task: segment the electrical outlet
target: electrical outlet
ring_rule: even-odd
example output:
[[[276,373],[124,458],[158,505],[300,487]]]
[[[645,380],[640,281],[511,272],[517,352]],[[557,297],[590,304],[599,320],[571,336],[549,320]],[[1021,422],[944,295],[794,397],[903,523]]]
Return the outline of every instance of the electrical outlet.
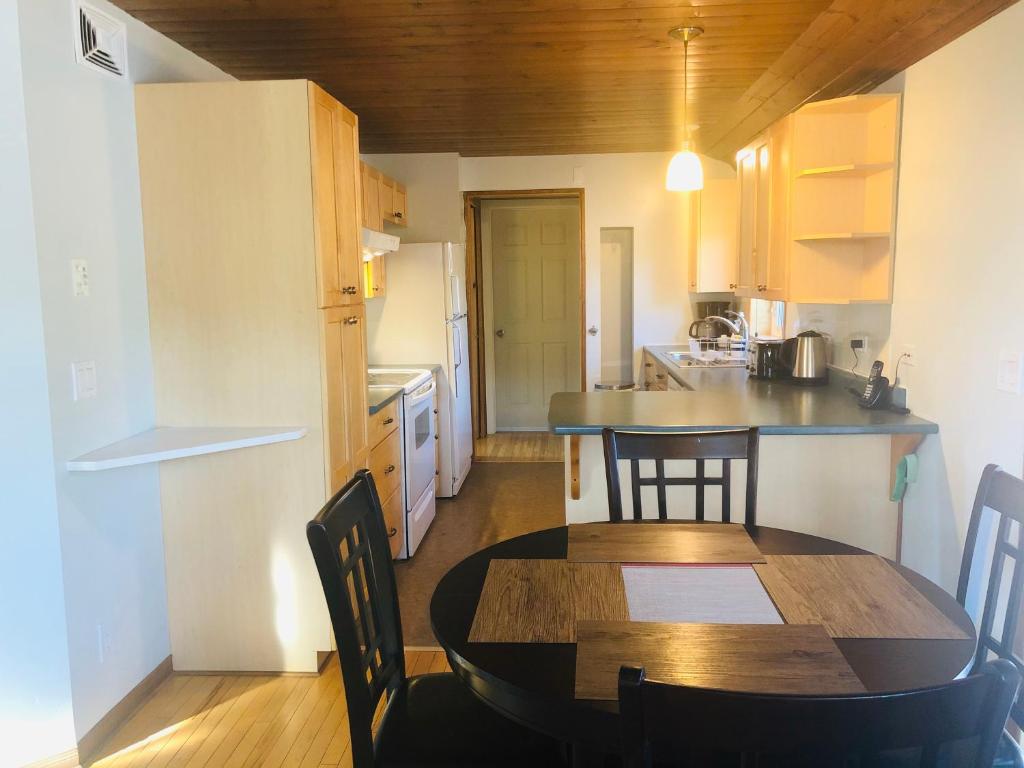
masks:
[[[71,259],[72,275],[72,284],[73,296],[77,297],[90,295],[88,266],[86,259]]]
[[[855,335],[850,337],[850,347],[855,350],[862,351],[868,349],[868,337],[865,335]]]
[[[896,360],[894,364],[899,363],[899,364],[912,367],[917,365],[916,347],[914,345],[904,344],[899,348],[899,352]]]
[[[1001,349],[999,353],[997,375],[997,390],[1014,394],[1021,394],[1022,379],[1021,368],[1022,357],[1019,351],[1005,349]]]
[[[97,391],[97,386],[96,365],[94,361],[83,361],[72,364],[73,399],[76,401],[96,397]]]

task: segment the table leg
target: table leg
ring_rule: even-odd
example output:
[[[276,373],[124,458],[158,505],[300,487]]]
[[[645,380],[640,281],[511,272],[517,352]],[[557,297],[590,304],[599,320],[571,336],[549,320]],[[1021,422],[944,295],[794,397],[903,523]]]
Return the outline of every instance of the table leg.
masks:
[[[570,495],[573,500],[580,500],[580,435],[571,435],[569,439],[570,484]]]

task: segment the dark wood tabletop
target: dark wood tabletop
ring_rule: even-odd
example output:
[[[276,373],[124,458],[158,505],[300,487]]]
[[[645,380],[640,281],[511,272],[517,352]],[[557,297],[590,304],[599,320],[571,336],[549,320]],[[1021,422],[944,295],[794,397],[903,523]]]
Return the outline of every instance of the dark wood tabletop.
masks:
[[[433,630],[455,673],[488,705],[520,723],[561,740],[604,750],[617,750],[619,741],[617,702],[575,698],[576,643],[477,643],[468,640],[487,571],[492,559],[566,559],[569,527],[559,527],[513,538],[477,552],[456,565],[442,578],[432,597],[430,609]],[[835,639],[836,645],[868,691],[905,690],[943,683],[953,679],[964,670],[973,657],[976,635],[970,617],[949,594],[922,576],[903,566],[894,567],[948,618],[968,634],[967,640]],[[763,555],[811,555],[870,554],[863,550],[824,538],[761,526],[745,527]]]

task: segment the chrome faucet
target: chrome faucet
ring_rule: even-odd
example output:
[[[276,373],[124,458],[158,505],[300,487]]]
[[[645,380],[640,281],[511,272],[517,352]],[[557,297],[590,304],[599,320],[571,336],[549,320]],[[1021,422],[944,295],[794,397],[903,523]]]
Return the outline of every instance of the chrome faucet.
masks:
[[[741,312],[726,310],[725,314],[733,316],[735,321],[719,315],[710,315],[703,319],[708,320],[714,320],[722,323],[733,333],[741,336],[745,345],[749,340],[749,323]]]

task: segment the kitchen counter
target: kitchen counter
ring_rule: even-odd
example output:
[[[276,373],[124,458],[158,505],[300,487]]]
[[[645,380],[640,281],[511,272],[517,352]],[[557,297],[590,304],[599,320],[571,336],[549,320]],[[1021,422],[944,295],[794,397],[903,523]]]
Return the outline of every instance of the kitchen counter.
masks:
[[[400,387],[368,387],[368,406],[369,414],[372,415],[378,412],[397,398],[404,390]]]
[[[608,519],[608,500],[601,430],[606,427],[638,431],[694,431],[754,427],[760,428],[757,515],[758,523],[839,540],[890,557],[896,556],[899,528],[899,507],[888,499],[898,464],[906,454],[916,452],[927,435],[939,432],[938,425],[913,415],[862,409],[847,388],[862,389],[865,381],[843,371],[830,371],[832,381],[827,386],[807,387],[784,380],[753,380],[742,367],[679,367],[666,353],[687,348],[680,346],[648,347],[660,374],[671,376],[667,391],[633,391],[565,392],[552,395],[548,421],[552,432],[565,436],[565,514],[569,524]],[[669,487],[670,517],[692,518],[692,489]],[[731,492],[733,510],[743,509],[745,462],[736,462]],[[684,462],[666,469],[669,475],[693,476],[694,468]],[[629,475],[624,465],[619,468],[624,487],[629,487]],[[624,507],[632,508],[630,494],[625,494]],[[708,470],[713,477],[719,471],[713,462]],[[717,509],[712,505],[709,519],[716,519]],[[921,477],[919,483],[935,482],[935,478]]]
[[[648,347],[676,381],[689,391],[654,392],[650,391],[559,393],[552,396],[549,411],[549,427],[557,435],[599,434],[604,427],[650,431],[690,431],[757,426],[764,435],[929,434],[938,432],[938,425],[911,414],[905,415],[885,410],[872,411],[860,408],[854,395],[846,390],[852,381],[837,374],[829,385],[816,387],[800,386],[786,380],[761,380],[750,378],[744,368],[679,367],[663,353],[685,347]]]

